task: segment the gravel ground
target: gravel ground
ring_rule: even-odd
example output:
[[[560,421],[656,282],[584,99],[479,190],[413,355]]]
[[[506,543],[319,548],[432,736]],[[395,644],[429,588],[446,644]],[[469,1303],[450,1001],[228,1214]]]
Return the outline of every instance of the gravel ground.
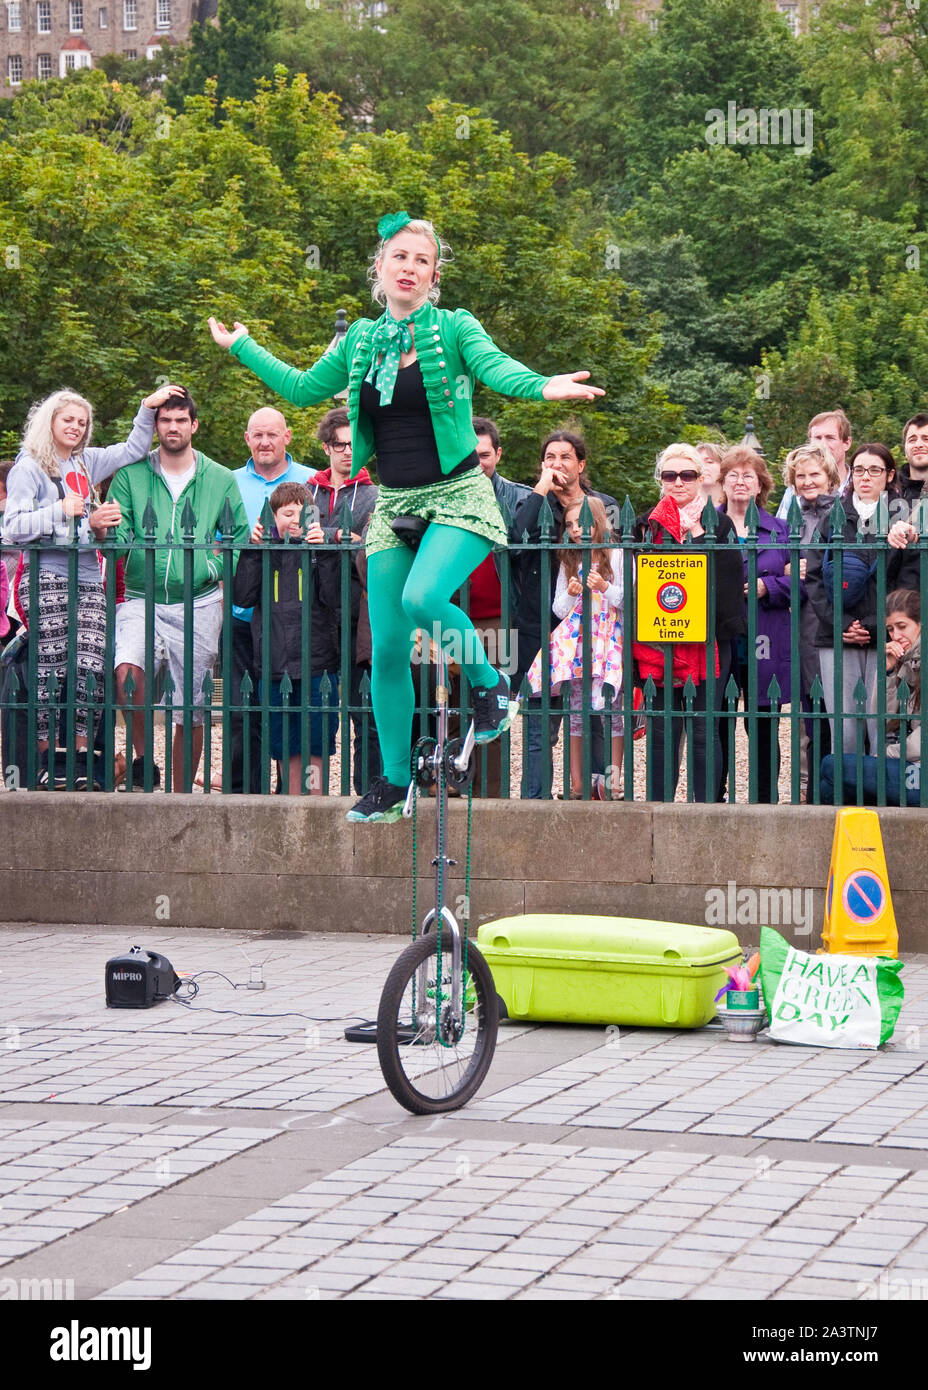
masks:
[[[743,802],[748,800],[748,742],[740,719],[737,727],[735,764],[737,801]],[[510,773],[511,795],[518,796],[522,772],[522,725],[519,719],[510,734]],[[222,780],[222,731],[220,721],[212,725],[210,744],[211,794],[220,792]],[[779,794],[781,801],[789,802],[791,764],[788,720],[784,720],[780,733],[781,763]],[[635,742],[635,769],[634,800],[645,801],[645,740]],[[341,795],[341,737],[339,733],[336,754],[329,764],[329,794]],[[561,738],[553,751],[553,792],[563,790],[564,764]],[[163,719],[157,718],[154,737],[155,759],[163,774],[165,765],[165,744]],[[116,747],[118,752],[125,752],[125,729],[121,722],[116,723]],[[203,793],[203,769],[201,765],[198,785],[194,785],[194,792]],[[686,800],[685,787],[678,787],[676,801]],[[686,754],[684,746],[682,762],[682,779],[685,783]],[[7,789],[0,778],[0,791]]]

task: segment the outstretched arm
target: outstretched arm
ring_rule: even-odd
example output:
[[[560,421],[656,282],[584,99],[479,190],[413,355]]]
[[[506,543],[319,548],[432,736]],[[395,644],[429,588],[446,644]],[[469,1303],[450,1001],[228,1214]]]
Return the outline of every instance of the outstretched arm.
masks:
[[[245,326],[237,321],[231,331],[221,322],[211,317],[208,321],[213,340],[220,346],[226,348],[266,384],[285,399],[298,406],[304,406],[322,403],[344,389],[348,383],[348,370],[345,335],[331,351],[326,351],[313,367],[303,372],[285,363],[255,343]]]
[[[478,321],[465,310],[457,310],[454,317],[458,329],[460,346],[465,361],[475,376],[492,389],[503,394],[533,399],[559,400],[574,399],[593,399],[606,393],[600,388],[580,384],[590,374],[586,371],[545,378],[501,351]]]

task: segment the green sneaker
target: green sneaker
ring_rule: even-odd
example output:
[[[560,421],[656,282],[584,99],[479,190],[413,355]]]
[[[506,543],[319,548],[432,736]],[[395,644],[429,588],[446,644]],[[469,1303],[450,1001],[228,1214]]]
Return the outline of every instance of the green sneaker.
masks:
[[[475,743],[484,744],[493,741],[509,728],[519,708],[519,700],[511,698],[509,678],[501,672],[495,687],[475,687],[472,693],[474,709]]]
[[[346,819],[352,822],[390,822],[399,820],[402,816],[408,788],[391,784],[382,776],[378,776],[372,782],[368,791],[347,814]]]

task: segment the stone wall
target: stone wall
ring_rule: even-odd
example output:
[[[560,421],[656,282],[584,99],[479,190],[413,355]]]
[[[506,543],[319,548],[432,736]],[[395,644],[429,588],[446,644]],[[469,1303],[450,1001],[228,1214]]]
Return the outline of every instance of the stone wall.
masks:
[[[411,932],[412,825],[356,826],[344,822],[349,799],[20,792],[0,794],[0,920],[7,922],[63,922],[155,928],[159,924],[231,929]],[[496,917],[531,911],[605,913],[732,926],[744,945],[758,941],[757,910],[799,946],[819,945],[834,820],[829,808],[474,801],[471,893],[474,927]],[[922,863],[928,818],[920,809],[889,809],[879,812],[902,953],[928,951],[928,888]],[[426,803],[419,818],[419,916],[433,904],[434,808]],[[463,894],[465,806],[452,804],[448,851],[459,858],[445,899],[455,911]],[[736,896],[743,889],[790,889],[790,900],[759,893],[753,921],[750,900]],[[720,904],[740,904],[740,920],[712,920]]]

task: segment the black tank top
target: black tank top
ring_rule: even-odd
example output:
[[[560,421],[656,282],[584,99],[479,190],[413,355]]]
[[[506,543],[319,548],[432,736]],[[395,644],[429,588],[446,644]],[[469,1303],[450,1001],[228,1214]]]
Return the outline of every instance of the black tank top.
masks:
[[[371,419],[374,433],[377,475],[380,485],[387,488],[407,488],[443,482],[457,477],[479,465],[475,451],[448,473],[442,471],[420,365],[417,360],[398,371],[392,401],[388,406],[381,406],[379,390],[366,381],[361,386],[360,407]]]

